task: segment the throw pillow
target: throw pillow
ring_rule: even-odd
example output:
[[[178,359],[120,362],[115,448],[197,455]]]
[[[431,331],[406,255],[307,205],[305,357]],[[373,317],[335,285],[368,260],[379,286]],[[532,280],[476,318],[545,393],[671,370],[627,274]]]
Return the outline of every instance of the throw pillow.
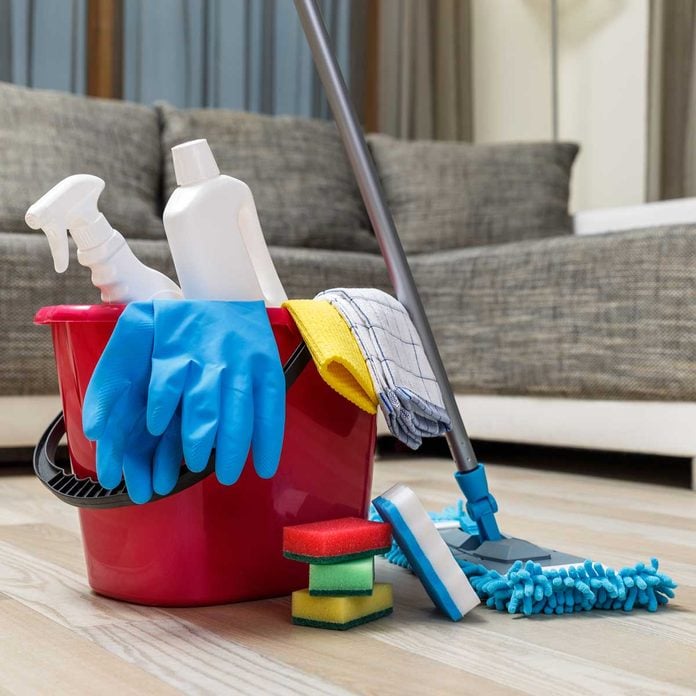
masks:
[[[24,221],[27,208],[63,178],[73,174],[92,174],[103,178],[107,185],[99,200],[99,207],[111,224],[124,235],[139,238],[162,238],[163,228],[159,214],[160,154],[157,116],[153,109],[125,102],[81,97],[65,93],[30,89],[0,82],[0,231],[31,232]]]
[[[579,147],[570,143],[540,143],[478,144],[426,141],[401,141],[385,135],[372,135],[370,145],[405,251],[413,253],[495,244],[572,233],[572,228],[568,210],[570,171]]]

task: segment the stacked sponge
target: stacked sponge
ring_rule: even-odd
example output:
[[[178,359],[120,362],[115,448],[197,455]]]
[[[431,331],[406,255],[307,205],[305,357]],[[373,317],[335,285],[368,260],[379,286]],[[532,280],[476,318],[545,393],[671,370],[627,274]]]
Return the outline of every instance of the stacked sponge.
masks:
[[[292,596],[292,612],[293,624],[343,630],[391,614],[393,606],[391,584],[374,583],[374,556],[388,551],[391,546],[391,526],[385,523],[373,522],[358,518],[344,518],[293,526],[284,528],[283,553],[288,558],[310,564],[309,573],[310,579],[309,588],[294,592]]]

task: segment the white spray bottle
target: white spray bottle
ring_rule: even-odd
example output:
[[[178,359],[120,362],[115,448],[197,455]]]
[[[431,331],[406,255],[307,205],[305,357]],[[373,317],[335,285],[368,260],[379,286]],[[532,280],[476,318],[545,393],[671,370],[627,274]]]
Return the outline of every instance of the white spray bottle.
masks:
[[[61,273],[67,269],[69,260],[68,229],[78,248],[77,256],[80,264],[91,269],[92,282],[101,292],[101,300],[108,303],[125,303],[138,300],[163,299],[181,299],[182,293],[178,286],[163,274],[142,264],[136,257],[121,234],[112,228],[97,206],[99,197],[105,186],[104,180],[91,175],[73,175],[61,181],[29,208],[24,218],[31,229],[42,229],[47,236],[53,257],[56,272]]]
[[[287,298],[266,246],[251,190],[243,181],[221,174],[206,139],[200,139],[181,144],[171,149],[178,187],[172,194],[164,210],[163,221],[177,273],[185,298],[192,299],[237,300],[264,300],[267,306],[276,307],[281,305]]]

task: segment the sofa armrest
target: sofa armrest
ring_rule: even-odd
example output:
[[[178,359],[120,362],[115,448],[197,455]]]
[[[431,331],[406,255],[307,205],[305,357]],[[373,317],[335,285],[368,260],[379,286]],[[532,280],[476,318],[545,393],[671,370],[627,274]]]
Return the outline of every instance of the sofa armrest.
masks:
[[[574,233],[578,235],[594,234],[671,225],[691,225],[696,224],[696,197],[644,203],[639,205],[590,210],[577,212],[573,217],[573,223]]]
[[[453,384],[458,392],[621,399],[696,400],[696,226],[660,228],[590,236],[570,236],[429,254],[411,258],[412,268]]]

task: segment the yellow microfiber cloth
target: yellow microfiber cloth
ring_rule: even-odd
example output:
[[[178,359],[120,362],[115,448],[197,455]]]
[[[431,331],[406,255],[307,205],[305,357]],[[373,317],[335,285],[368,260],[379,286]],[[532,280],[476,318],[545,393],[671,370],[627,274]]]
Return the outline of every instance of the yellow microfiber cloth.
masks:
[[[319,373],[326,383],[345,398],[363,410],[371,414],[376,414],[378,400],[370,374],[360,349],[349,327],[339,312],[330,302],[322,300],[291,300],[282,304],[292,316],[310,352]]]

